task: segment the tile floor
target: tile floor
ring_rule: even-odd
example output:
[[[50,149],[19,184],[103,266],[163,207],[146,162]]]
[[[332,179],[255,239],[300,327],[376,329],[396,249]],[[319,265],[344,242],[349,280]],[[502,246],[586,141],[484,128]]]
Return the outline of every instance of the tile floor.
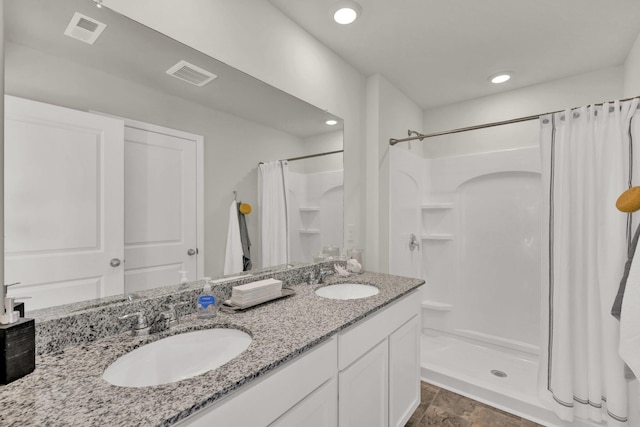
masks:
[[[440,426],[445,427],[534,427],[540,425],[473,400],[426,383],[421,382],[421,403],[405,426],[410,427]]]

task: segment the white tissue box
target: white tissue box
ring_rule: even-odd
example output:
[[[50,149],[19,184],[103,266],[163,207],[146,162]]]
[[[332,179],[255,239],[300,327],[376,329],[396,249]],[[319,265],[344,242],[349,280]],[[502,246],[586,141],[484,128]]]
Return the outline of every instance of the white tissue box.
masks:
[[[282,293],[282,281],[274,279],[267,279],[233,287],[232,290],[231,303],[238,305],[245,305],[260,300],[268,300],[280,296]]]

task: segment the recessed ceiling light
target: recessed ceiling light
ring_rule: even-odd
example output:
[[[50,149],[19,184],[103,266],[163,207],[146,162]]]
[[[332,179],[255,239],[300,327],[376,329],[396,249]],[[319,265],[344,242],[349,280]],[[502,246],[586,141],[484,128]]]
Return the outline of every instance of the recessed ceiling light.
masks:
[[[503,83],[511,79],[512,76],[511,73],[501,72],[490,77],[490,81],[495,84],[498,84]]]
[[[348,0],[344,0],[336,3],[333,8],[334,12],[333,19],[339,24],[345,25],[350,24],[356,20],[361,13],[362,9],[360,5],[354,1]]]
[[[330,120],[326,120],[325,123],[330,126],[333,126],[337,124],[338,123],[337,120],[333,119],[328,119]]]

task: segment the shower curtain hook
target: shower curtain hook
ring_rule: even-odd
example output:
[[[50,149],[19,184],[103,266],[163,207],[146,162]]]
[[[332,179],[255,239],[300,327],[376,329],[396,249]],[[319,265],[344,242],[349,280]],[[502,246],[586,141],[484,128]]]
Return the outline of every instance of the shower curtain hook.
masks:
[[[237,201],[237,191],[235,190],[233,191],[234,197],[234,201],[238,202]]]

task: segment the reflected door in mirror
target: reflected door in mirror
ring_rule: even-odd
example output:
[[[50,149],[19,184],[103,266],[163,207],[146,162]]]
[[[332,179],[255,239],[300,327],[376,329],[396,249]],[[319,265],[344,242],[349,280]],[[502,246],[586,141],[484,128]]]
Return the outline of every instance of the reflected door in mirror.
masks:
[[[125,285],[127,293],[178,283],[179,279],[178,271],[187,271],[188,280],[195,280],[199,277],[197,269],[197,214],[196,210],[197,173],[197,155],[196,144],[199,136],[139,123],[129,126],[128,121],[125,130]]]
[[[123,259],[123,124],[120,120],[18,98],[5,96],[5,252],[6,261],[5,283],[21,282],[21,285],[12,287],[10,294],[17,297],[29,295],[28,310],[123,293],[124,287],[122,266],[111,267],[111,259]]]

